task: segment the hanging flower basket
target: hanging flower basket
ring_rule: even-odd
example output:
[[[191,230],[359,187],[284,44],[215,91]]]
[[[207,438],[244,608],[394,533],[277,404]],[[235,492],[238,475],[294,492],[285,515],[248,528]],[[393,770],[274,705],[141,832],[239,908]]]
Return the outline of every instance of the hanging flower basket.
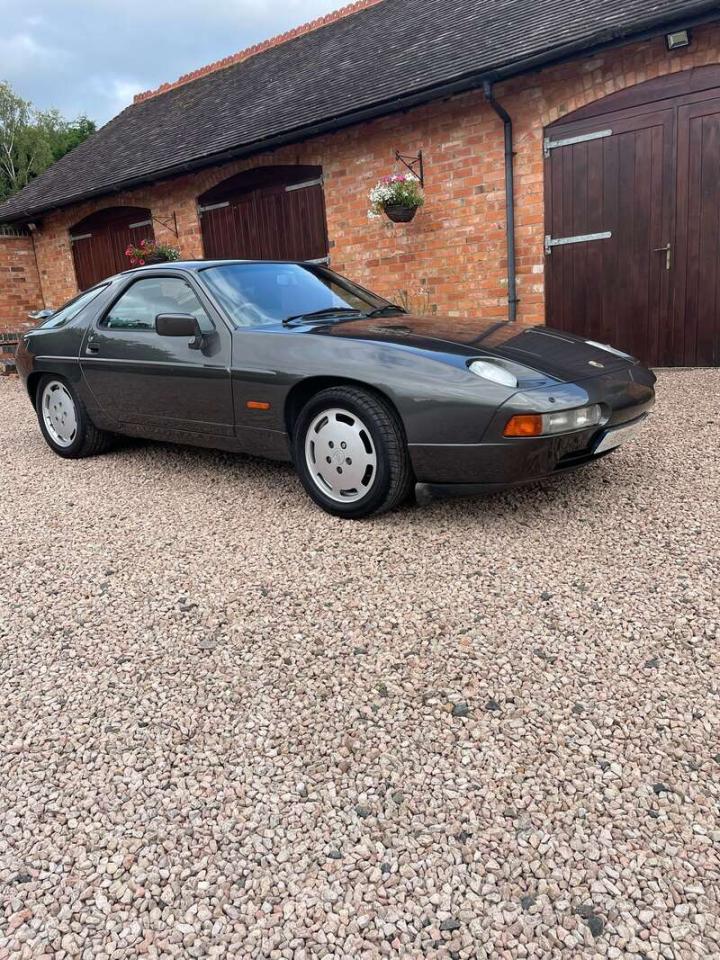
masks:
[[[369,193],[371,207],[369,215],[374,218],[385,214],[393,223],[406,223],[413,220],[418,210],[424,203],[424,195],[418,178],[412,174],[394,174],[381,179]]]
[[[149,240],[142,240],[139,245],[129,245],[124,253],[132,266],[141,266],[176,261],[180,259],[180,251],[176,248],[164,243],[159,243]]]

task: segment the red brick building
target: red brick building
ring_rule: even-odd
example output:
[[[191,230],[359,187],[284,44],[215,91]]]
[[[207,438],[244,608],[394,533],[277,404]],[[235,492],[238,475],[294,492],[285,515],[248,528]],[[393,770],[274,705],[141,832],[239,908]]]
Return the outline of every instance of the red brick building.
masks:
[[[362,0],[351,7],[146,94],[0,209],[0,331],[22,328],[29,307],[58,306],[80,288],[124,267],[127,240],[150,236],[178,245],[184,257],[217,256],[328,259],[333,268],[418,312],[438,312],[458,319],[514,315],[524,324],[547,322],[628,348],[655,364],[720,364],[720,14],[716,2],[609,0],[601,4],[553,0]],[[368,191],[380,177],[401,167],[397,155],[422,159],[426,204],[408,225],[368,219]]]

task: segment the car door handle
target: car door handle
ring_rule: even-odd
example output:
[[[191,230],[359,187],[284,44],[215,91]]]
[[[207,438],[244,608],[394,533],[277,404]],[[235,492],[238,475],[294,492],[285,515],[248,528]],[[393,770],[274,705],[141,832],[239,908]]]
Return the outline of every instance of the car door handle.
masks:
[[[96,354],[100,352],[100,349],[98,345],[91,342],[87,344],[86,352]]]

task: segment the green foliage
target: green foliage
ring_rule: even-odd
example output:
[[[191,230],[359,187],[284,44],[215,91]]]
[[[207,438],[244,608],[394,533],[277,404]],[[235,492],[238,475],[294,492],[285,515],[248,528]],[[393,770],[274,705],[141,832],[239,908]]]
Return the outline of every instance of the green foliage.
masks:
[[[82,114],[74,122],[61,121],[61,125],[54,130],[51,138],[52,144],[53,161],[57,160],[89,138],[97,129],[96,123]]]
[[[57,110],[41,111],[15,93],[8,83],[0,82],[0,201],[20,190],[57,160],[88,138],[96,129],[95,123],[83,116],[74,121],[65,120]]]

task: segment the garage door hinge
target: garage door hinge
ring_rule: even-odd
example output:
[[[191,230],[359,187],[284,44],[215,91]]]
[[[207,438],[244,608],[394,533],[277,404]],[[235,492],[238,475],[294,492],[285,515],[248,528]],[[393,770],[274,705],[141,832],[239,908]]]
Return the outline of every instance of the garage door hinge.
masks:
[[[585,134],[554,140],[548,137],[544,138],[543,145],[545,158],[549,157],[551,150],[562,147],[604,138],[611,136],[613,131],[610,129],[606,129]]]
[[[314,179],[298,183],[290,184],[285,186],[285,191],[288,192],[304,189],[318,185],[323,185],[323,177],[319,177]]]
[[[550,255],[553,247],[593,241],[609,239],[613,236],[611,230],[603,232],[559,238],[554,238],[549,235],[545,235],[544,246],[545,256]]]
[[[229,207],[230,205],[229,201],[224,201],[226,202],[222,202],[206,205],[198,205],[198,210],[201,215],[206,212],[222,208]]]

